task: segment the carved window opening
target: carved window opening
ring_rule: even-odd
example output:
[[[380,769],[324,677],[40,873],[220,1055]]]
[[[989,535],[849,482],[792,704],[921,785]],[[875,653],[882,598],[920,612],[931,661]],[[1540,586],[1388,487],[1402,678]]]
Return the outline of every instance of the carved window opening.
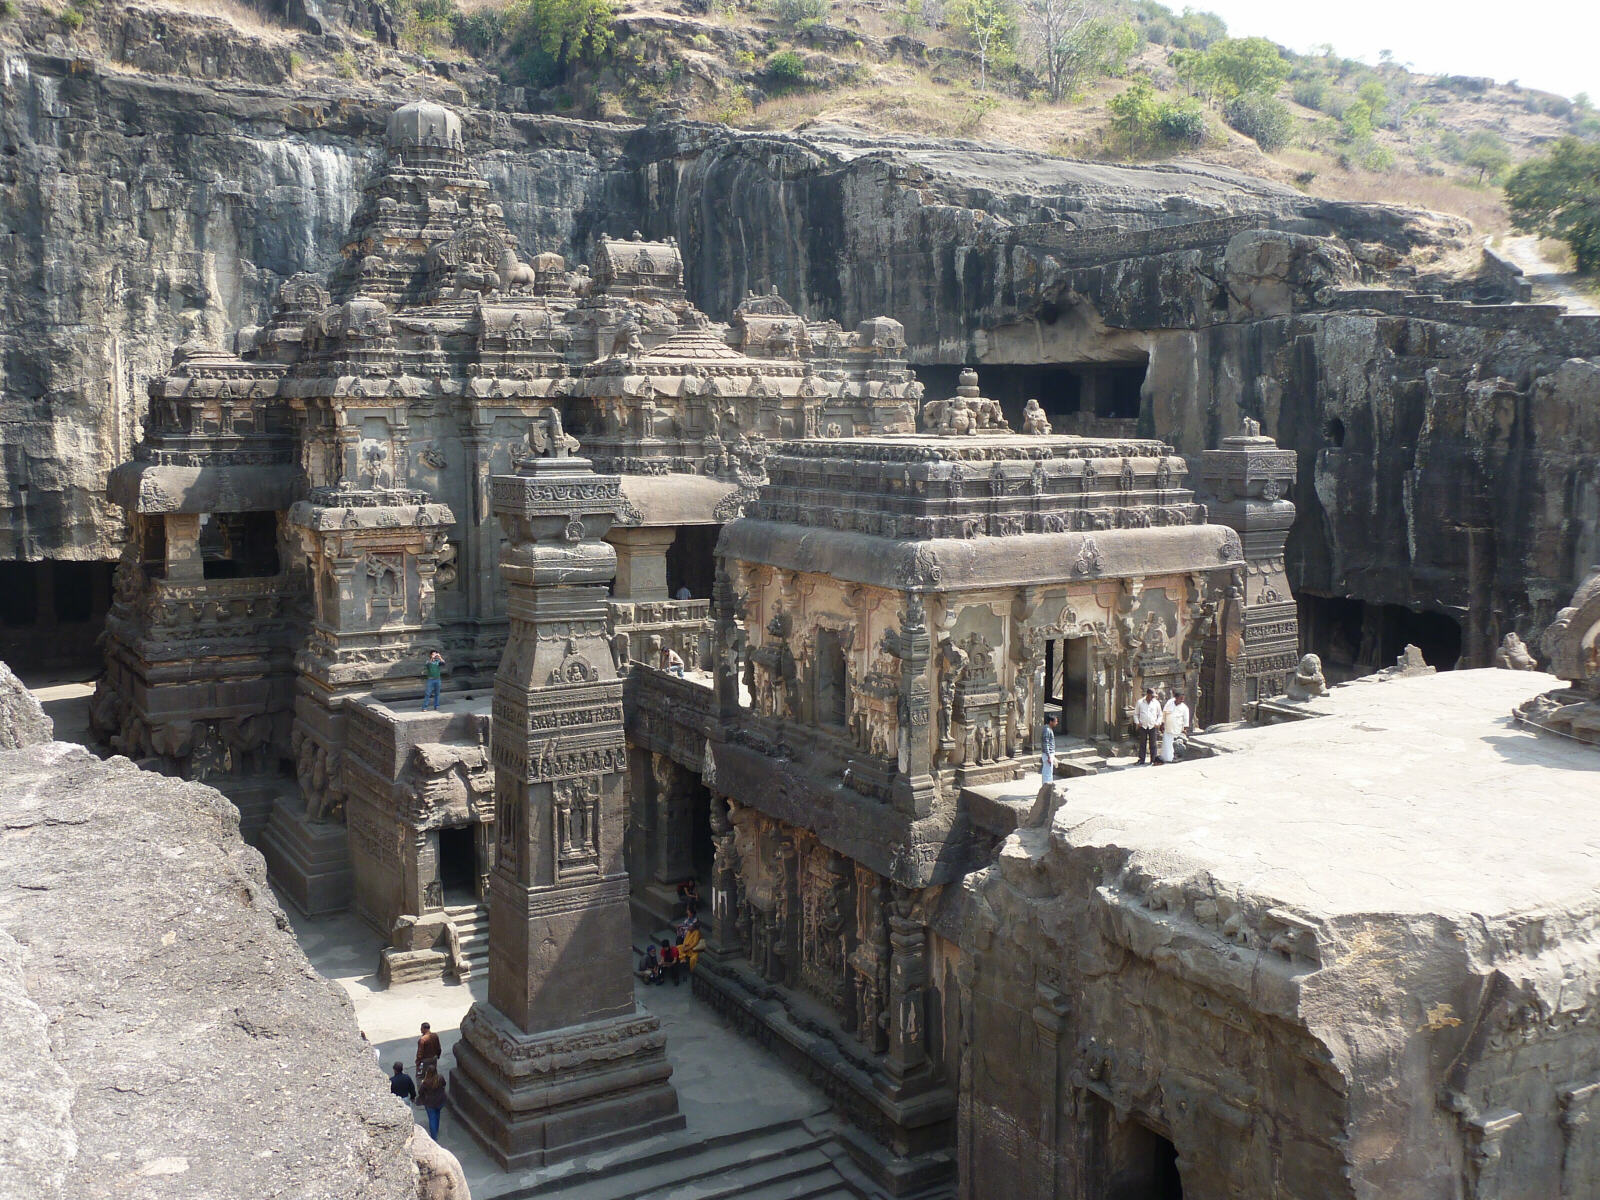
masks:
[[[205,513],[200,518],[199,544],[204,577],[209,580],[270,577],[280,573],[277,539],[277,517],[273,512]]]
[[[141,518],[142,535],[141,540],[142,558],[141,565],[147,577],[153,579],[165,578],[167,547],[165,519],[158,516]]]
[[[666,570],[668,593],[671,598],[678,599],[680,590],[687,588],[692,599],[710,599],[715,573],[715,547],[721,529],[721,525],[687,525],[678,527],[676,536],[666,555]]]

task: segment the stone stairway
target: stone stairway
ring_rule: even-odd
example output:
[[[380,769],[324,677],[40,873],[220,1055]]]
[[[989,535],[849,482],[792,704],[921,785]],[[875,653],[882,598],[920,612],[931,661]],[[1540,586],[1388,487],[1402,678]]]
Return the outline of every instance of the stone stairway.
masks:
[[[848,1160],[826,1120],[797,1120],[693,1142],[670,1136],[653,1140],[603,1165],[581,1165],[523,1189],[503,1194],[497,1200],[794,1200],[867,1200],[880,1195]]]
[[[466,904],[453,906],[446,905],[444,911],[455,926],[461,938],[462,948],[471,967],[474,978],[486,977],[488,965],[489,947],[488,943],[489,925],[487,906],[482,904]]]

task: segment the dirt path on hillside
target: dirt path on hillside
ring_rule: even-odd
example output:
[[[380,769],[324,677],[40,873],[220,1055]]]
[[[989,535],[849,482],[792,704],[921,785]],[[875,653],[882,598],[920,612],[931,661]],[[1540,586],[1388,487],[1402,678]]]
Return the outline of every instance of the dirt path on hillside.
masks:
[[[1525,277],[1534,285],[1534,302],[1557,303],[1565,307],[1568,312],[1576,314],[1600,315],[1600,304],[1576,288],[1573,283],[1575,275],[1543,257],[1538,249],[1538,238],[1531,236],[1517,236],[1507,235],[1498,250],[1523,270]]]

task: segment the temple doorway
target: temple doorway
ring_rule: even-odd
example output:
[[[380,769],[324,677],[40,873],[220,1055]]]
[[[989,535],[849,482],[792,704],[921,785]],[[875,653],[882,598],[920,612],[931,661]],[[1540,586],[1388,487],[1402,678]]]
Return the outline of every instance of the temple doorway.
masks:
[[[477,860],[475,832],[472,824],[438,830],[438,870],[445,907],[476,903]]]
[[[1098,732],[1092,726],[1093,705],[1091,696],[1090,639],[1085,637],[1053,640],[1046,643],[1046,669],[1047,711],[1057,712],[1060,719],[1059,733],[1072,737],[1091,738]]]

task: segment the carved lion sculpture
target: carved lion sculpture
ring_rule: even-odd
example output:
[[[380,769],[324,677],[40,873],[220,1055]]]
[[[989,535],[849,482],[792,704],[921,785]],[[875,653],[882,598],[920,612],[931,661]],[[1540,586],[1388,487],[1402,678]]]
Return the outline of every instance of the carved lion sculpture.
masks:
[[[1302,702],[1325,694],[1327,690],[1326,680],[1323,673],[1319,656],[1312,654],[1307,654],[1300,660],[1295,673],[1286,683],[1286,695],[1292,701]]]
[[[535,270],[530,266],[519,261],[513,251],[508,247],[501,252],[497,264],[497,271],[502,289],[508,293],[530,291],[534,288],[536,280]]]
[[[1511,631],[1504,638],[1494,657],[1494,664],[1497,668],[1524,671],[1535,671],[1539,669],[1537,661],[1517,633]]]

